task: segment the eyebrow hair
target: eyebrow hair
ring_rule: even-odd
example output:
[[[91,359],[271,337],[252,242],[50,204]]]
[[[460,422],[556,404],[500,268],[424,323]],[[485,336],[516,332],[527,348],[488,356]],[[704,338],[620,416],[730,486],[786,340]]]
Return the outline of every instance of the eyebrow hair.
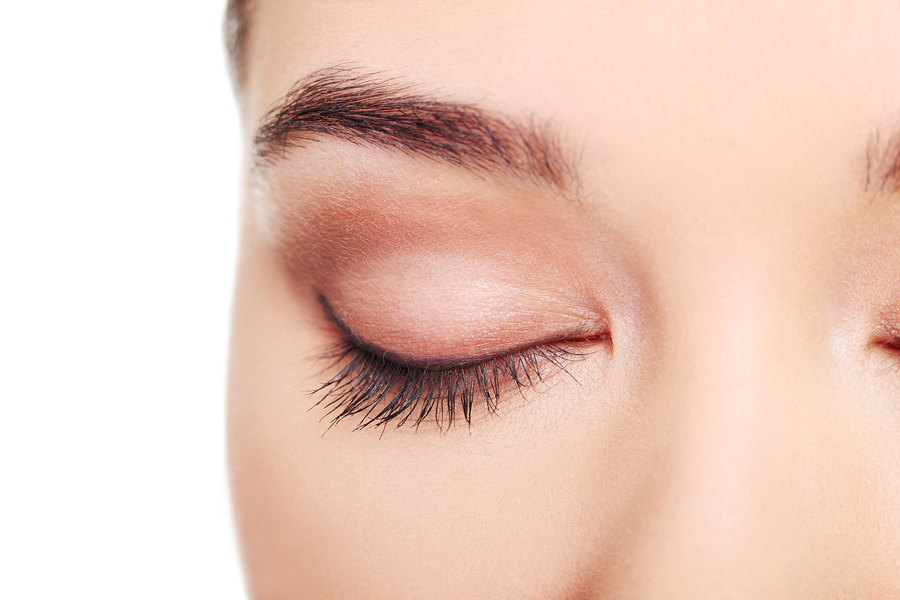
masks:
[[[865,188],[866,192],[895,194],[900,191],[900,128],[890,134],[883,143],[880,130],[876,130],[870,137],[866,150],[866,171]]]
[[[470,104],[440,100],[415,92],[411,86],[396,79],[363,72],[353,67],[329,67],[312,73],[297,83],[262,120],[253,144],[254,154],[259,165],[269,164],[286,155],[287,151],[326,136],[364,145],[400,150],[408,155],[424,157],[484,174],[498,174],[550,186],[558,191],[567,191],[578,182],[573,152],[567,152],[557,128],[551,123],[533,119],[519,120],[505,114],[485,110]]]

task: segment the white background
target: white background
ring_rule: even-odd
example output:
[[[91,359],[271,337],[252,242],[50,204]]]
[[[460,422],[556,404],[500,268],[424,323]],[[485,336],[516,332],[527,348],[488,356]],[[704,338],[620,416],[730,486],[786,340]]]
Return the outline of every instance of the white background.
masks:
[[[0,370],[0,598],[228,599],[244,597],[232,529],[225,470],[223,403],[229,305],[236,240],[240,150],[237,113],[228,82],[220,33],[224,0],[4,2],[0,40]]]

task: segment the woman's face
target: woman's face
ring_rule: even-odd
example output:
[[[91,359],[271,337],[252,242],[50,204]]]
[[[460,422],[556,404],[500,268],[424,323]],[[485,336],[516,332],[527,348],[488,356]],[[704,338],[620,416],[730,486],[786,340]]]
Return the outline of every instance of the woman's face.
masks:
[[[900,592],[900,22],[900,6],[892,2],[811,1],[778,2],[373,2],[259,0],[251,6],[244,95],[248,158],[246,209],[234,317],[229,408],[230,457],[238,525],[252,595],[259,598],[733,598],[894,597]]]

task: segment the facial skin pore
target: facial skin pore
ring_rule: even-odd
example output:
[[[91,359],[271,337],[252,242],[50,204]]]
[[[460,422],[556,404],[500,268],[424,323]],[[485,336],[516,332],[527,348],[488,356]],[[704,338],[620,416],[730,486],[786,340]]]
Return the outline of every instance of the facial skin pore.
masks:
[[[234,315],[229,392],[229,445],[234,505],[252,598],[892,598],[900,596],[900,77],[900,7],[896,3],[812,2],[417,2],[257,0],[249,6],[239,68],[247,153],[246,198]]]

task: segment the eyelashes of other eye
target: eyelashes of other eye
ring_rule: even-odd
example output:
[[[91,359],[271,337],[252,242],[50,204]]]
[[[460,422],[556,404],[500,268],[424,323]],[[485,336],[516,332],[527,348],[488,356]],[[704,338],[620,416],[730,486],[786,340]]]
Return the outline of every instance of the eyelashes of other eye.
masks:
[[[312,392],[320,397],[316,405],[325,407],[334,425],[345,419],[356,416],[360,418],[356,430],[393,423],[399,428],[406,424],[417,427],[427,420],[433,420],[440,429],[449,428],[460,416],[470,425],[478,403],[490,413],[495,412],[502,393],[534,388],[553,372],[569,373],[566,368],[570,362],[584,358],[589,352],[587,346],[608,339],[608,334],[588,337],[571,337],[468,362],[443,363],[409,362],[361,343],[336,317],[323,300],[326,311],[341,331],[344,339],[322,356],[335,368],[340,367],[338,373]]]

